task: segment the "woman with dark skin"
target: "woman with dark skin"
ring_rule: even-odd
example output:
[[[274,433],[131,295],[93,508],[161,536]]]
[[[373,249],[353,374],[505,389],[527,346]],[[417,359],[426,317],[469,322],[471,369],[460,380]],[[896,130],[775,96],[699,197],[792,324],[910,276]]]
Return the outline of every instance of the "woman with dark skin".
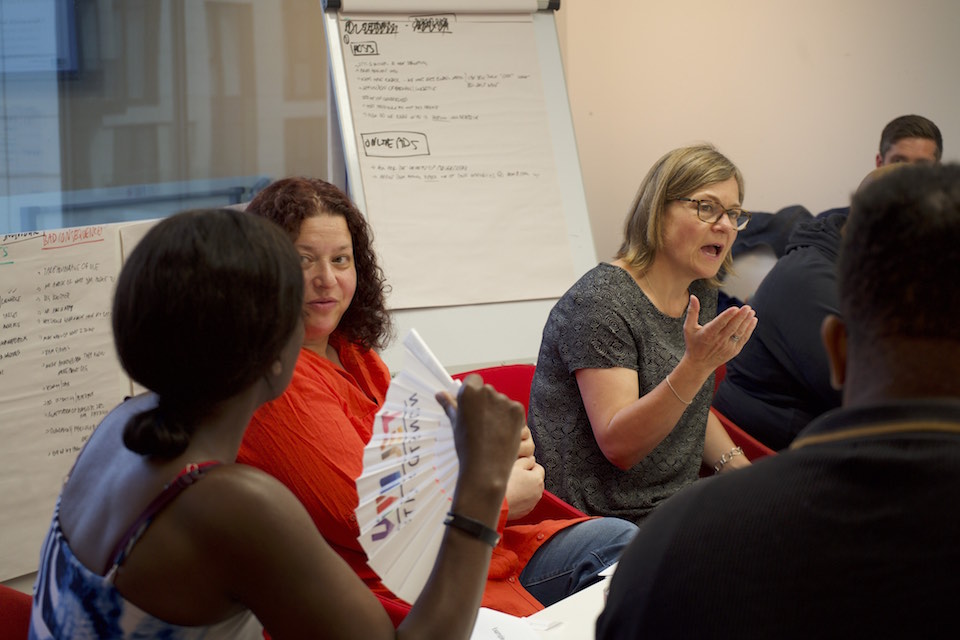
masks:
[[[281,483],[259,470],[235,463],[242,436],[256,408],[282,393],[290,380],[303,336],[303,278],[298,256],[284,233],[271,223],[239,211],[211,210],[181,213],[159,222],[134,249],[119,277],[112,315],[118,356],[132,378],[152,391],[123,402],[105,417],[78,458],[64,486],[44,548],[35,591],[30,638],[261,638],[264,627],[273,638],[468,638],[474,623],[492,550],[489,544],[460,528],[448,527],[431,577],[405,622],[396,631],[379,602],[320,536],[303,506]],[[494,528],[520,436],[523,408],[474,378],[465,382],[457,402],[447,395],[437,397],[455,423],[455,441],[461,464],[451,511]]]

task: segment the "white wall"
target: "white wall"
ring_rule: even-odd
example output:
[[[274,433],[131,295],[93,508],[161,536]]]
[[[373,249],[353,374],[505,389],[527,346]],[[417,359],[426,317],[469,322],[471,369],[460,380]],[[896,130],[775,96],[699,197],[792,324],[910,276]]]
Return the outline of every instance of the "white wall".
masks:
[[[563,0],[560,13],[561,42],[584,183],[598,257],[607,260],[619,246],[623,220],[636,189],[652,162],[672,148],[699,141],[712,141],[742,169],[746,180],[745,208],[772,212],[790,204],[802,204],[814,213],[845,204],[850,193],[873,167],[882,128],[890,119],[909,112],[924,115],[938,124],[945,140],[944,160],[960,160],[960,83],[956,82],[960,48],[955,31],[960,22],[960,2],[950,0],[673,0],[666,2],[629,0]]]

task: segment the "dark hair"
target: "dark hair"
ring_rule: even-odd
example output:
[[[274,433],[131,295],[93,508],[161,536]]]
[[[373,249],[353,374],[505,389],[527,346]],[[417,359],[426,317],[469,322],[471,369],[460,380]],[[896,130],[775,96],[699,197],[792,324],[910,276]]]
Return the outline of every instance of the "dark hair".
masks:
[[[890,337],[960,340],[960,297],[954,295],[955,273],[949,265],[956,263],[960,245],[960,165],[909,165],[883,175],[854,193],[838,264],[841,310],[852,342],[868,346]]]
[[[900,140],[906,138],[922,138],[934,141],[937,149],[936,154],[937,161],[941,160],[943,143],[940,129],[930,120],[920,115],[905,115],[896,118],[887,124],[882,131],[879,148],[880,156],[884,157],[893,145]]]
[[[217,403],[249,387],[268,370],[290,338],[302,314],[303,282],[298,256],[287,237],[272,224],[244,212],[223,209],[186,211],[161,220],[144,236],[127,259],[119,277],[113,303],[112,320],[116,348],[123,367],[135,381],[159,395],[158,407],[133,417],[124,429],[124,444],[135,453],[172,459],[186,449],[198,421]]]
[[[247,211],[271,220],[287,231],[293,241],[297,241],[303,220],[320,215],[332,215],[344,217],[351,235],[357,278],[357,287],[352,301],[337,327],[337,332],[348,340],[369,349],[383,349],[392,338],[392,322],[386,307],[386,295],[390,290],[373,249],[373,233],[364,216],[342,190],[324,180],[304,177],[291,177],[274,182],[258,193],[247,207]]]

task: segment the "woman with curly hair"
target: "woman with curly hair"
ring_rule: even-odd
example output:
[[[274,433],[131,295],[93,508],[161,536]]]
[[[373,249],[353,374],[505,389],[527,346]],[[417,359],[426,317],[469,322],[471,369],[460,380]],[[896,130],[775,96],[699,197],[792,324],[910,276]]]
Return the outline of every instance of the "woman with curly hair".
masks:
[[[385,306],[385,295],[390,291],[372,248],[372,233],[363,215],[339,188],[322,180],[305,178],[288,178],[273,183],[259,193],[247,207],[247,211],[271,220],[285,230],[297,246],[304,272],[306,303],[304,311],[308,335],[304,346],[335,361],[338,356],[337,350],[326,344],[334,331],[347,342],[358,344],[367,350],[384,348],[391,338],[391,321]],[[325,237],[335,239],[331,247],[323,246]]]
[[[391,376],[377,352],[390,338],[390,320],[384,304],[387,287],[372,248],[371,232],[362,214],[341,190],[319,179],[287,178],[271,184],[248,205],[248,211],[276,222],[288,232],[299,254],[304,274],[304,320],[306,336],[290,387],[282,396],[257,410],[241,448],[239,460],[268,472],[289,487],[307,508],[320,532],[375,593],[402,609],[410,606],[388,590],[370,566],[358,539],[360,532],[354,513],[359,500],[354,480],[361,474],[363,449],[372,436],[375,415],[384,402]],[[516,615],[528,615],[599,579],[597,574],[615,561],[636,530],[633,524],[616,518],[551,520],[531,525],[509,524],[532,511],[543,492],[543,468],[535,462],[529,430],[524,429],[497,529],[503,538],[495,548],[482,605]]]

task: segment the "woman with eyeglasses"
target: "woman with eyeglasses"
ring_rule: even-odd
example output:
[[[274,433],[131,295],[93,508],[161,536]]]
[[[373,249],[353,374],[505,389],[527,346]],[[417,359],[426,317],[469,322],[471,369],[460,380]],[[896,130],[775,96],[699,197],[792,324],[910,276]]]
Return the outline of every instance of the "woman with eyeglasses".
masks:
[[[716,316],[718,273],[731,265],[730,251],[739,230],[747,224],[750,214],[742,209],[743,179],[739,170],[710,144],[672,150],[654,164],[639,187],[625,225],[625,237],[614,262],[602,263],[584,275],[554,306],[545,325],[532,389],[528,419],[546,474],[546,488],[580,509],[594,515],[614,515],[640,523],[658,504],[698,478],[702,463],[720,474],[750,463],[710,411],[715,369],[738,354],[758,323],[751,307],[731,308]]]

